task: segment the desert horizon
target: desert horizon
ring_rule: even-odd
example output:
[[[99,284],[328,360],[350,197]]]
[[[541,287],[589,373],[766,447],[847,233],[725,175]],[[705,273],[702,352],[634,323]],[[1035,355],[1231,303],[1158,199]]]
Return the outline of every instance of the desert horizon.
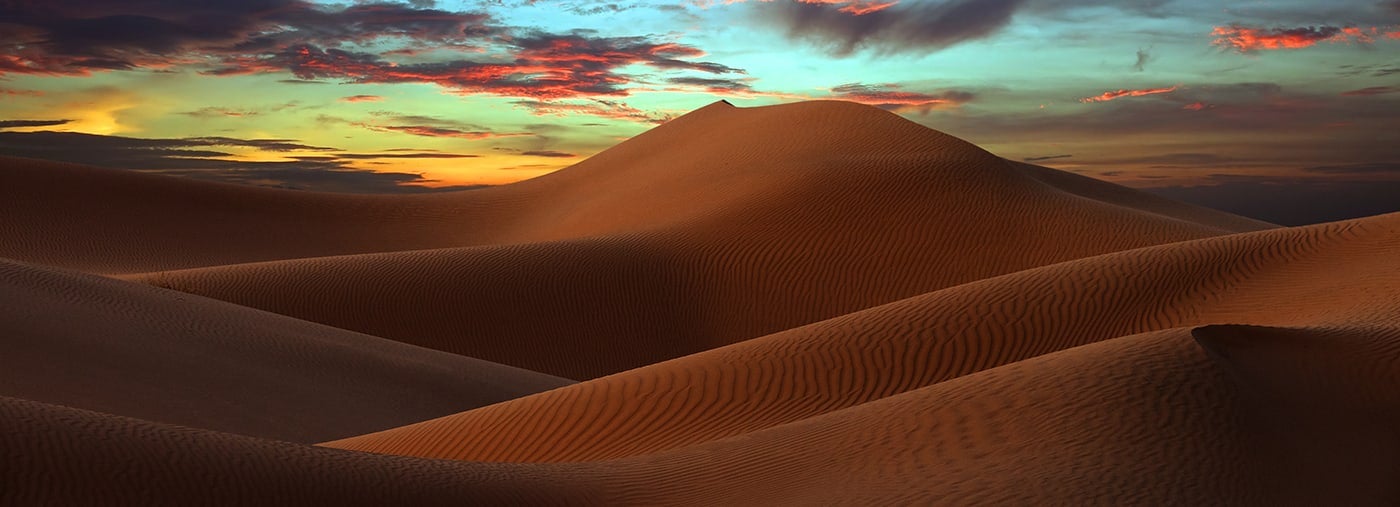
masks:
[[[1357,0],[1324,12],[1301,4],[1237,6],[1202,14],[1194,0],[1128,6],[1070,2],[932,0],[619,3],[499,2],[102,2],[67,0],[50,4],[1,4],[0,125],[0,505],[1392,505],[1400,503],[1400,195],[1391,66],[1382,48],[1400,41],[1400,4]],[[1117,58],[1108,34],[1076,32],[1112,13],[1138,49],[1132,61],[1062,70],[1026,67],[1028,61],[1079,63]],[[1341,62],[1339,82],[1306,78],[1296,63]],[[1013,52],[1043,37],[1079,43]],[[843,80],[854,68],[885,84]],[[966,72],[919,66],[951,60]]]

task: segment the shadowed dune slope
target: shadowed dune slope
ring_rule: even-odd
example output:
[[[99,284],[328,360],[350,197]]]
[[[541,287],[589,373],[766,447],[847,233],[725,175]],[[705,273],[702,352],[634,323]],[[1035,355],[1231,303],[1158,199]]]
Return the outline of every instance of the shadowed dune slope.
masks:
[[[1228,323],[1292,326],[1394,325],[1400,314],[1400,214],[1300,228],[1274,230],[1158,246],[1082,259],[966,284],[725,347],[452,416],[327,444],[349,449],[440,458],[494,461],[567,461],[594,460],[651,453],[795,421],[1028,358],[1120,336],[1193,325]]]
[[[666,124],[568,169],[505,187],[432,197],[444,201],[511,194],[510,203],[526,203],[492,245],[287,260],[133,275],[133,279],[352,330],[571,378],[591,378],[736,342],[974,280],[1091,255],[1266,227],[1261,223],[1142,196],[1136,191],[1046,169],[1012,164],[971,145],[874,108],[834,101],[746,109],[718,103]]]
[[[1288,328],[1212,326],[1193,330],[1175,329],[1104,341],[995,368],[821,416],[689,448],[619,460],[568,464],[519,464],[441,461],[339,451],[180,428],[6,398],[0,400],[0,445],[10,463],[0,501],[237,504],[441,504],[462,503],[645,505],[808,505],[1144,503],[1187,504],[1392,504],[1400,498],[1392,479],[1400,469],[1400,384],[1400,330],[1394,327]]]
[[[0,260],[0,394],[189,426],[308,443],[374,431],[489,404],[569,384],[563,379],[323,326],[213,300],[133,283]]]

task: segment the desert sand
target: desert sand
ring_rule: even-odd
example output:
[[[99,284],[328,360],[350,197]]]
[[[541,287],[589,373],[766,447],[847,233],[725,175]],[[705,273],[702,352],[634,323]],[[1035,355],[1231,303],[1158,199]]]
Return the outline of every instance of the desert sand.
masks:
[[[820,101],[750,109],[716,102],[563,170],[511,185],[443,194],[364,196],[243,187],[22,159],[0,159],[0,504],[601,504],[605,505],[1168,504],[1396,504],[1400,499],[1400,213],[1290,229],[1168,200],[1073,174],[1008,160],[876,108]]]

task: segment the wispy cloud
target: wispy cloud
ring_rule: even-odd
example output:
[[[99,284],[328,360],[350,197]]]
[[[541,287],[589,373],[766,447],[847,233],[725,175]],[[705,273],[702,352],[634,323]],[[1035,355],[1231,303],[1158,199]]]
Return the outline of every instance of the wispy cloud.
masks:
[[[0,129],[19,128],[44,127],[63,125],[74,121],[67,119],[60,119],[56,120],[0,120]]]
[[[895,84],[882,84],[876,85],[856,83],[850,83],[835,87],[830,90],[832,98],[852,101],[875,106],[884,109],[899,112],[926,113],[936,109],[956,107],[972,101],[976,96],[971,92],[956,90],[951,90],[929,93],[907,91]]]
[[[342,102],[353,103],[380,102],[384,100],[384,97],[376,95],[360,94],[362,95],[357,95],[342,97],[338,100]]]
[[[1139,97],[1153,95],[1165,94],[1177,91],[1181,87],[1179,85],[1168,87],[1137,89],[1121,89],[1113,91],[1107,91],[1095,96],[1085,97],[1078,100],[1084,103],[1106,102],[1127,97]]]

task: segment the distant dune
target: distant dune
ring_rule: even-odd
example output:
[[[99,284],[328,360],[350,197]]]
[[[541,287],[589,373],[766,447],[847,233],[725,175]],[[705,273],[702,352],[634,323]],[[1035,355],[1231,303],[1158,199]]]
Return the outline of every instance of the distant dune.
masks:
[[[20,159],[0,159],[0,258],[0,417],[0,503],[343,504],[872,505],[899,504],[1396,504],[1400,496],[1400,213],[1287,229],[1071,174],[1008,160],[875,108],[836,101],[741,109],[722,102],[692,112],[558,173],[506,186],[441,194],[382,196],[323,194],[234,186]]]

